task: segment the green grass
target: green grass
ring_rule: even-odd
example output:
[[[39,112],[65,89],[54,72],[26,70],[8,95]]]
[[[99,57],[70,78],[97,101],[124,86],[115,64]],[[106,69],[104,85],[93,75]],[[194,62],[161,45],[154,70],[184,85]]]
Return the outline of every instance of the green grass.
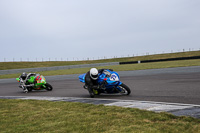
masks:
[[[200,56],[200,51],[193,51],[189,52],[184,52],[174,53],[164,54],[150,55],[144,56],[130,57],[122,58],[106,59],[102,60],[86,61],[60,61],[42,62],[0,62],[0,70],[14,69],[29,68],[45,67],[60,66],[71,65],[88,64],[98,63],[115,62],[123,62],[132,61],[136,61],[140,60],[140,61],[144,60],[161,59],[171,58],[182,57]]]
[[[123,71],[136,70],[153,69],[164,68],[179,67],[196,66],[200,66],[200,59],[196,59],[194,60],[190,60],[172,61],[161,62],[149,63],[133,64],[121,65],[107,66],[101,67],[97,66],[97,68],[110,68],[116,71]],[[91,68],[76,68],[72,69],[58,70],[52,71],[48,71],[36,72],[34,73],[39,73],[45,76],[56,75],[61,75],[76,74],[80,74],[85,73]],[[20,74],[19,72],[18,74],[14,74],[0,75],[0,79],[11,78],[15,78],[19,76]]]
[[[135,132],[141,133],[142,132],[156,132],[171,133],[169,132],[178,133],[200,133],[200,120],[195,118],[187,117],[178,117],[170,114],[164,113],[158,113],[142,110],[130,108],[126,108],[110,106],[96,105],[82,103],[60,102],[43,101],[35,100],[16,100],[0,99],[0,129],[1,133],[9,133],[28,132],[26,133],[38,132],[75,133],[81,132],[82,133],[91,133],[104,132],[108,133]]]

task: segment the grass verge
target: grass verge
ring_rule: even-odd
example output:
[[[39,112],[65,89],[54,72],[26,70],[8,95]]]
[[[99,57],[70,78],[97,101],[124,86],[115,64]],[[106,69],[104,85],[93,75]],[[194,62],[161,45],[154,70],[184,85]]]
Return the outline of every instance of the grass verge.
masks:
[[[141,60],[139,61],[145,60],[162,59],[172,58],[183,57],[200,56],[200,51],[192,51],[190,52],[180,52],[176,53],[158,54],[154,55],[138,56],[134,57],[118,58],[108,59],[96,60],[78,61],[57,61],[39,62],[0,62],[0,70],[16,69],[29,68],[47,67],[58,66],[74,65],[85,64],[103,63],[112,62],[123,62],[136,61]]]
[[[134,64],[120,65],[109,66],[99,67],[99,66],[96,68],[110,68],[116,71],[123,71],[136,70],[153,69],[164,68],[179,67],[196,66],[200,66],[200,59],[196,59],[194,60],[190,60],[172,61],[161,62],[149,63]],[[90,68],[73,68],[75,69],[70,69],[60,70],[50,71],[34,72],[35,73],[39,73],[45,76],[57,75],[61,75],[76,74],[86,73]],[[11,78],[15,78],[19,76],[20,74],[19,72],[18,74],[14,74],[0,75],[0,79]]]
[[[142,110],[130,108],[126,108],[110,106],[96,105],[80,103],[62,102],[43,101],[35,100],[16,100],[0,99],[0,129],[1,133],[26,132],[56,132],[60,133],[67,132],[73,133],[74,132],[90,133],[99,132],[107,132],[105,133],[114,132],[162,132],[167,133],[171,132],[176,133],[200,133],[200,120],[195,118],[187,117],[178,117],[170,114],[164,113],[158,113]]]

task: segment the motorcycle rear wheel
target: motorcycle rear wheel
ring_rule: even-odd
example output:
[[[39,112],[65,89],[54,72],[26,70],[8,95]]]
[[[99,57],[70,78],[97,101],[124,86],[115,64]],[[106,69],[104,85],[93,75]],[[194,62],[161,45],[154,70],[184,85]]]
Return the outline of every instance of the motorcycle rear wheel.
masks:
[[[48,83],[46,83],[46,90],[48,91],[52,91],[53,89],[53,87]]]
[[[129,95],[131,92],[130,88],[124,84],[122,82],[122,84],[118,86],[121,90],[120,93],[125,95]]]

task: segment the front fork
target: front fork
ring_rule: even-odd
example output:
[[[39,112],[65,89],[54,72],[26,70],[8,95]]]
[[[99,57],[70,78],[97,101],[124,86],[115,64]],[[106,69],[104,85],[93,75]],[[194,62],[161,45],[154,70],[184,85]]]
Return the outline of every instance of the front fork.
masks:
[[[119,82],[119,83],[116,87],[117,91],[119,91],[119,92],[123,91],[120,86],[122,83],[123,82]]]

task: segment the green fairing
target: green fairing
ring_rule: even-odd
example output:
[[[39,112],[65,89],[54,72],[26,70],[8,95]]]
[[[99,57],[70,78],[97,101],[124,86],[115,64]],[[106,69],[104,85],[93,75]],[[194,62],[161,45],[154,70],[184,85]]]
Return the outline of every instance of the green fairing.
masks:
[[[15,79],[19,82],[21,80],[18,78]]]
[[[30,79],[29,78],[27,82],[30,83],[34,83],[35,79],[35,77],[33,76],[31,76]]]
[[[46,81],[44,77],[43,76],[39,76],[42,78],[41,83],[35,83],[34,87],[35,86],[37,88],[42,86],[43,87],[46,88],[45,84],[46,84]],[[45,86],[45,87],[44,87],[44,86]]]
[[[41,87],[44,83],[36,83],[35,85],[36,89],[37,87]]]

